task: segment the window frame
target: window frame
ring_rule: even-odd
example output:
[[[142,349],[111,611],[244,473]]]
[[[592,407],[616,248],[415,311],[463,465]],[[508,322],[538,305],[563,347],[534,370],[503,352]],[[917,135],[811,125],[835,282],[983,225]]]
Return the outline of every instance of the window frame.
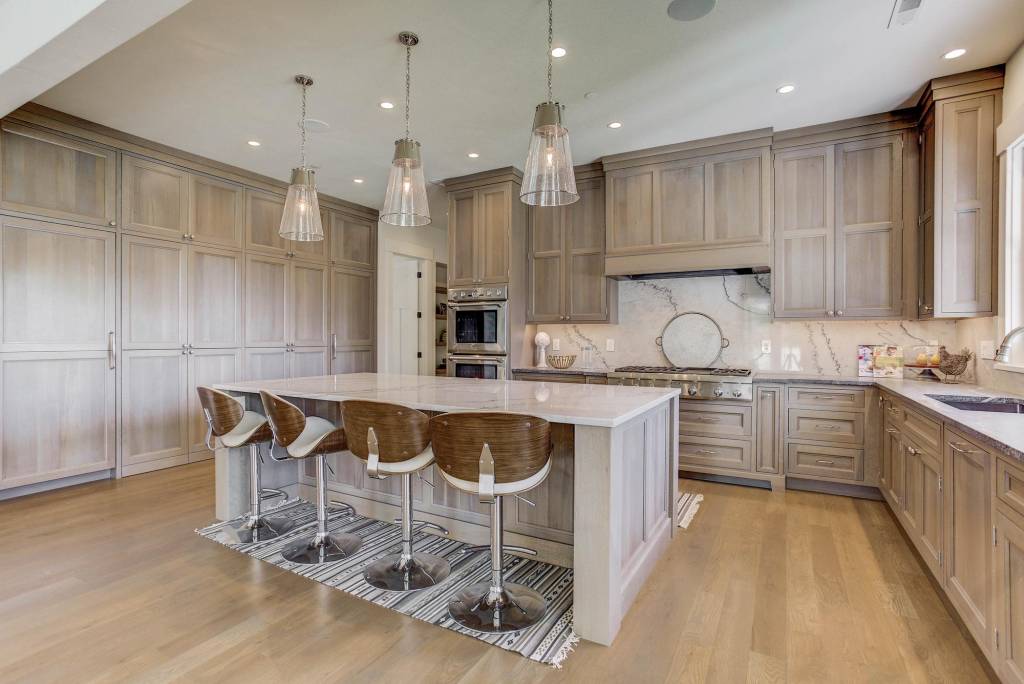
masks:
[[[1000,339],[1016,327],[1024,324],[1024,135],[1006,147],[1002,169],[1004,178],[1003,223],[1000,239],[1003,246],[1000,263],[1001,314],[998,327]],[[999,370],[1024,373],[1024,345],[1019,342],[1014,346],[1010,363],[995,363],[994,367]]]

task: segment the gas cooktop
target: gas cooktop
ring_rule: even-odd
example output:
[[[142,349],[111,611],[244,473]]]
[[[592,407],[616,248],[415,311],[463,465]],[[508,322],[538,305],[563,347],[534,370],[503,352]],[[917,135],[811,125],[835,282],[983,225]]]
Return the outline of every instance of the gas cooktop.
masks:
[[[650,374],[685,374],[704,375],[720,377],[724,376],[731,377],[749,377],[751,373],[750,369],[728,368],[708,368],[686,367],[656,366],[626,366],[617,368],[612,372],[619,373]]]
[[[660,386],[678,387],[682,389],[683,398],[696,399],[752,401],[752,378],[750,369],[644,366],[626,366],[617,368],[608,374],[609,384],[621,385]]]

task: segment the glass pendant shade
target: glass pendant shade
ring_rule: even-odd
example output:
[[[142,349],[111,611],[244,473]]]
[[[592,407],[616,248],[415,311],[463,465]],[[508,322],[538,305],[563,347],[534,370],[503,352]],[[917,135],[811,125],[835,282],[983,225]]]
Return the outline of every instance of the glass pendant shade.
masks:
[[[406,227],[427,225],[431,223],[423,170],[420,155],[420,142],[406,138],[395,142],[395,151],[384,202],[379,221],[392,225]]]
[[[302,167],[293,169],[291,183],[288,189],[279,234],[283,238],[295,241],[319,241],[325,239],[313,171]]]
[[[564,206],[575,202],[580,198],[576,187],[568,130],[562,125],[561,114],[563,107],[554,101],[537,105],[528,154],[526,159],[520,197],[525,204],[536,206]]]

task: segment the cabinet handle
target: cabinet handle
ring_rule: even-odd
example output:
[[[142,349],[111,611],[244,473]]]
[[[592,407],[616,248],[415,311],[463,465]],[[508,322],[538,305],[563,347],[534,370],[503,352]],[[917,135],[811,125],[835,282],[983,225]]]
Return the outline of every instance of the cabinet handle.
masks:
[[[181,237],[183,241],[187,241],[188,237],[188,235],[187,233],[183,233]]]
[[[818,395],[813,397],[815,400],[826,401],[833,401],[841,398],[836,396],[830,395]]]
[[[840,429],[839,426],[826,424],[815,424],[815,428],[820,430],[829,431],[836,431]]]
[[[108,331],[108,344],[107,348],[108,364],[109,369],[116,369],[115,339],[115,335],[114,331]]]
[[[963,443],[959,443],[949,442],[950,448],[955,452],[968,454],[983,453],[976,450],[969,449],[964,447]]]
[[[336,358],[337,354],[337,333],[332,333],[332,345],[331,357],[332,359]]]
[[[707,455],[714,455],[718,453],[716,450],[702,449],[696,449],[694,453],[698,454]]]
[[[928,305],[922,305],[921,309],[925,312],[929,312],[933,311],[933,307]]]
[[[117,224],[117,222],[113,220],[111,221],[109,221],[108,225],[112,227],[115,227]]]
[[[697,416],[696,420],[700,422],[711,423],[716,423],[720,422],[720,418],[705,416]]]
[[[897,434],[900,432],[899,431],[893,428],[886,428],[886,432],[890,434]]]
[[[816,462],[817,464],[828,465],[835,465],[834,461],[830,460],[822,459],[817,459]]]

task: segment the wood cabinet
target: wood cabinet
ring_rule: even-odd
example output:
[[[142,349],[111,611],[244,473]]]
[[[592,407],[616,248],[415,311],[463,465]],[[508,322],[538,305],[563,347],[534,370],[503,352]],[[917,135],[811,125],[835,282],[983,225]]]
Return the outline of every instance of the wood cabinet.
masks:
[[[525,268],[525,207],[518,197],[521,175],[517,170],[509,168],[445,181],[445,185],[449,188],[449,253],[448,270],[450,287],[481,285],[508,285],[516,275],[515,271]]]
[[[997,624],[994,634],[995,669],[1004,683],[1024,684],[1024,518],[1012,510],[1000,506],[995,513],[995,524],[996,528],[994,574]]]
[[[124,154],[122,166],[122,213],[124,230],[164,238],[238,249],[242,247],[242,230],[244,217],[243,190],[240,185],[194,173],[173,165]]]
[[[527,321],[535,323],[566,321],[591,322],[617,322],[617,282],[604,276],[605,215],[604,182],[602,177],[587,178],[578,170],[577,183],[580,199],[575,203],[562,207],[531,207],[527,244],[528,258],[527,281]]]
[[[992,626],[992,556],[991,552],[993,469],[994,457],[947,425],[944,442],[945,457],[946,564],[945,584],[950,598],[972,634],[983,649],[989,649]]]
[[[754,468],[758,473],[777,474],[783,472],[783,387],[779,386],[755,384],[754,415],[755,457]]]
[[[239,381],[242,375],[242,352],[238,349],[197,349],[188,351],[188,395],[187,399],[188,431],[188,462],[195,462],[212,458],[214,454],[206,446],[205,441],[207,430],[207,425],[196,390],[197,387]]]
[[[189,392],[187,351],[179,349],[134,349],[123,352],[121,384],[121,471],[124,476],[188,462],[189,445],[187,411]]]
[[[87,224],[114,227],[117,219],[116,186],[117,168],[117,152],[105,146],[5,120],[0,125],[0,210],[25,213]]]
[[[251,348],[245,350],[244,380],[268,380],[326,375],[331,372],[329,350],[325,347],[307,347],[301,348],[279,347],[277,348]]]
[[[243,260],[241,252],[191,244],[188,248],[187,289],[188,317],[188,345],[200,348],[237,348],[243,345],[242,307],[243,299]]]
[[[374,343],[376,330],[376,277],[374,272],[334,266],[331,271],[331,317],[332,343],[336,351],[372,347]]]
[[[376,267],[377,237],[377,226],[376,222],[332,211],[330,213],[330,258],[332,265],[371,270]]]
[[[285,196],[247,188],[245,192],[245,215],[246,229],[245,246],[247,251],[267,253],[273,255],[287,256],[290,252],[292,243],[279,236],[280,226],[284,210]]]
[[[245,342],[247,347],[320,346],[328,345],[328,269],[327,265],[248,253],[246,260],[246,303]]]
[[[775,257],[773,299],[776,318],[900,318],[903,312],[903,167],[905,131],[833,143],[778,151],[775,156]]]
[[[770,134],[766,130],[733,135],[605,157],[606,273],[616,275],[761,266],[770,264],[771,184]]]
[[[882,405],[883,421],[882,420],[883,432],[881,436],[881,463],[879,479],[879,488],[892,509],[896,510],[900,507],[903,494],[903,475],[904,469],[902,436],[898,421],[889,415],[889,410],[891,403],[890,399],[885,399]]]
[[[903,434],[904,491],[903,514],[908,533],[931,570],[938,578],[942,573],[944,540],[943,536],[944,514],[942,463],[941,457],[921,447]]]
[[[875,486],[878,481],[881,459],[878,435],[864,428],[877,420],[877,407],[872,388],[844,387],[793,384],[786,387],[785,429],[785,472],[790,477],[839,483]]]
[[[995,130],[1001,116],[1002,70],[998,67],[932,80],[921,99],[921,197],[919,251],[921,270],[919,313],[921,317],[957,317],[992,316],[995,311],[997,264],[997,225],[998,177],[995,147]]]

